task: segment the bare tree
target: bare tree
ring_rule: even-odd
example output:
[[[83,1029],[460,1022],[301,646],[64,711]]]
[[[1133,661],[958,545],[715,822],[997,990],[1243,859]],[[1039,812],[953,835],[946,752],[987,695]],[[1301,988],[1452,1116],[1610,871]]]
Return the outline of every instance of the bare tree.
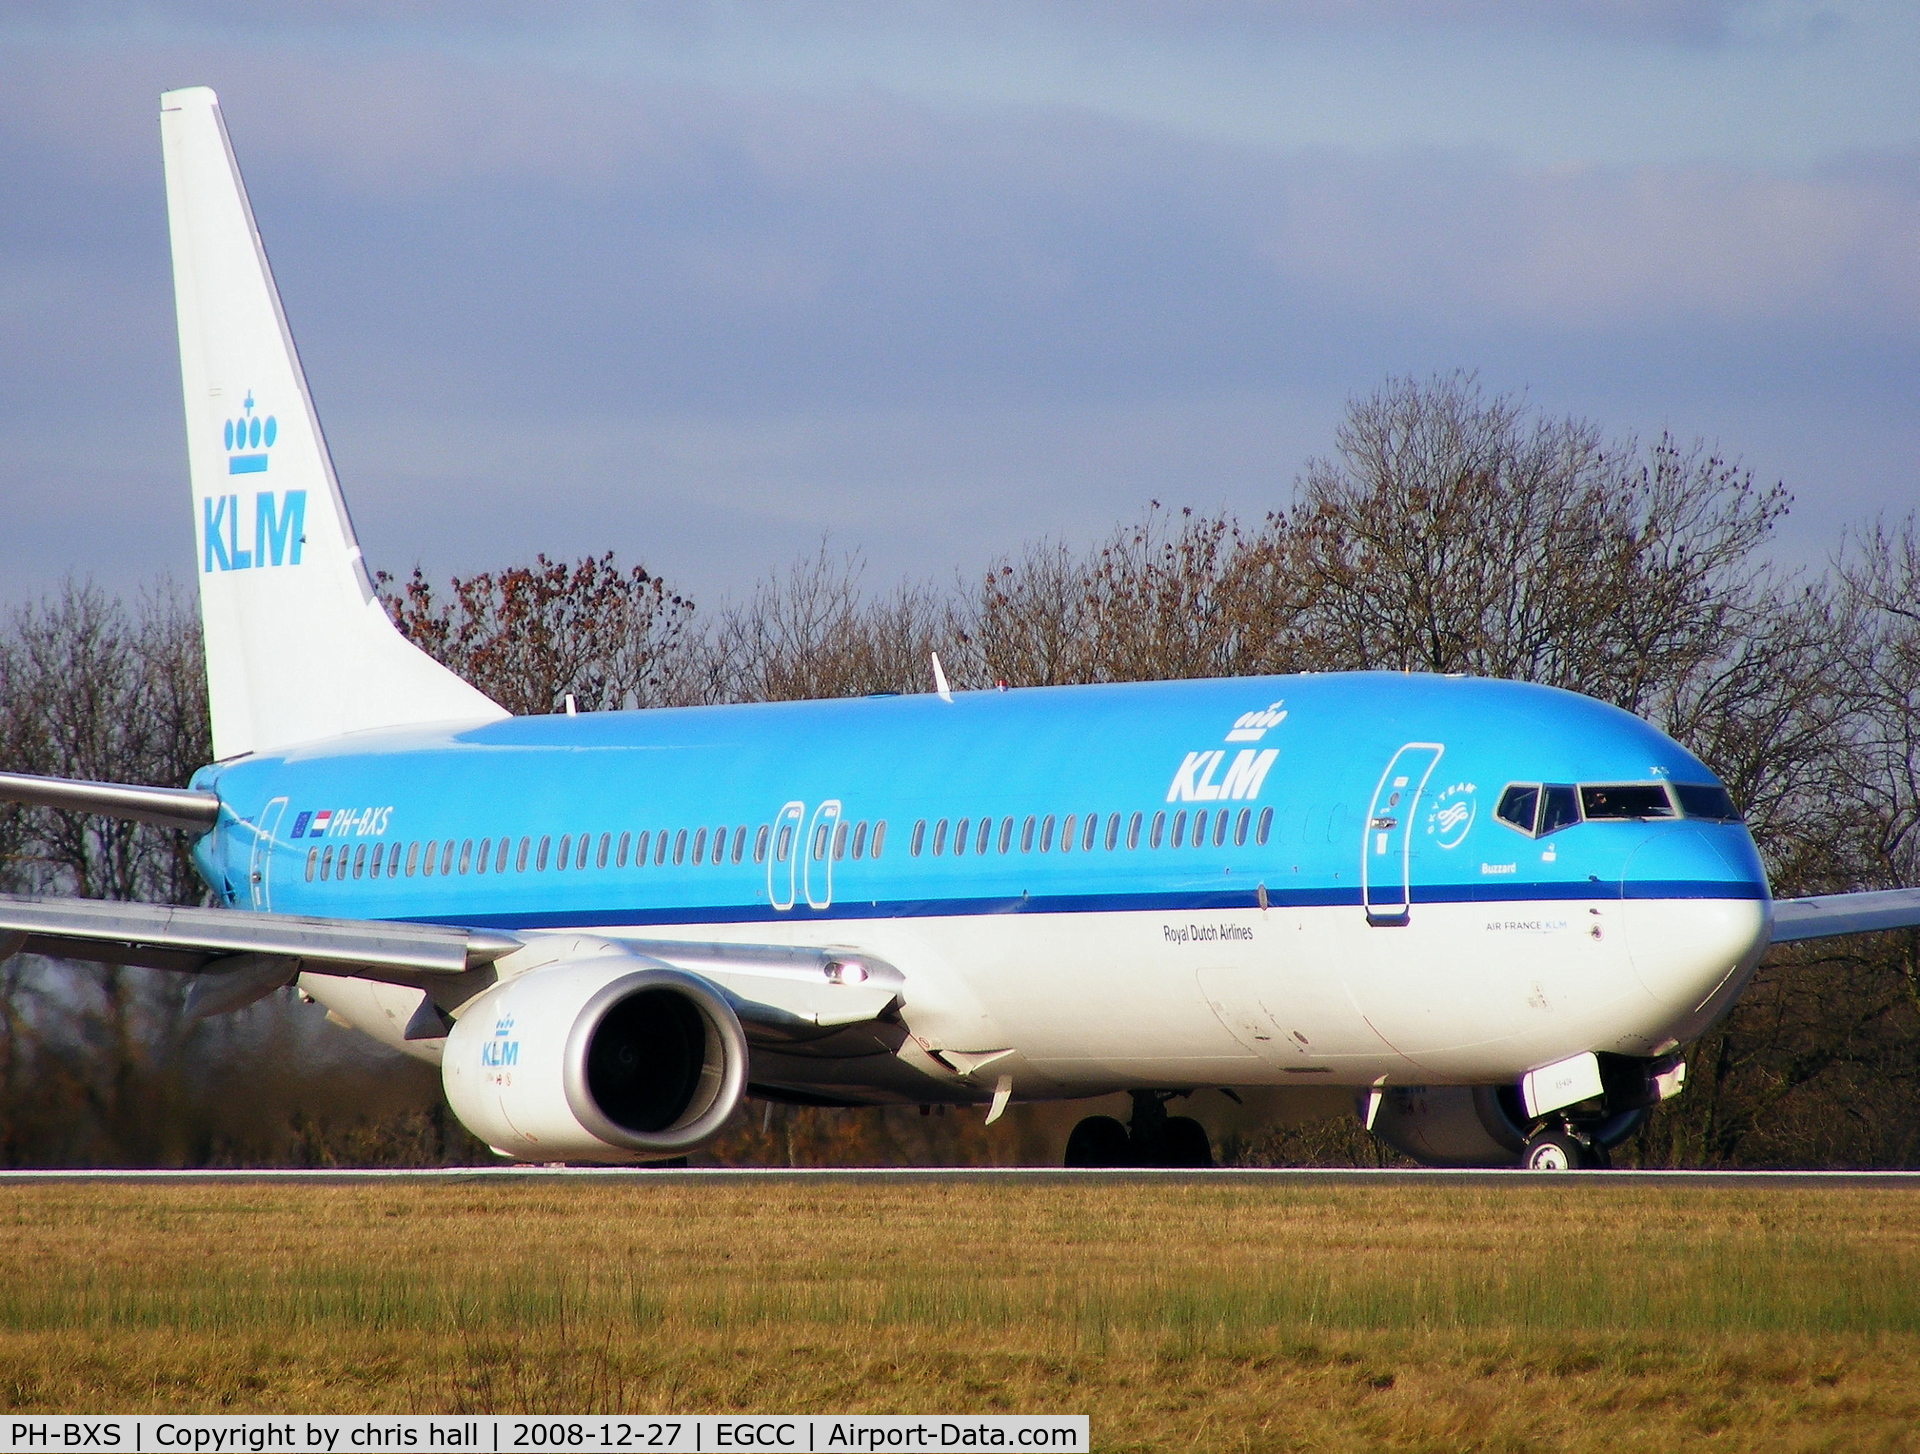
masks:
[[[657,705],[675,699],[695,606],[640,566],[622,572],[610,551],[602,557],[585,557],[571,567],[538,554],[532,566],[516,566],[451,581],[450,599],[441,602],[419,569],[397,591],[384,571],[377,579],[389,610],[401,632],[515,715],[557,713],[570,695],[582,711]]]

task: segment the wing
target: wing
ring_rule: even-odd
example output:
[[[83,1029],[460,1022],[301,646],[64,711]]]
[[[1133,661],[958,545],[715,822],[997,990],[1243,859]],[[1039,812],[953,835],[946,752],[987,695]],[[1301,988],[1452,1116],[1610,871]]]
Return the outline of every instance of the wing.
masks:
[[[1920,926],[1920,889],[1908,889],[1829,895],[1774,901],[1771,940],[1775,944],[1844,935]]]
[[[510,935],[450,926],[322,918],[98,900],[0,895],[0,958],[23,952],[90,961],[145,966],[193,974],[221,972],[243,956],[253,966],[263,957],[287,961],[290,976],[295,964],[322,973],[415,981],[418,975],[456,974],[488,964],[519,947],[522,941]]]

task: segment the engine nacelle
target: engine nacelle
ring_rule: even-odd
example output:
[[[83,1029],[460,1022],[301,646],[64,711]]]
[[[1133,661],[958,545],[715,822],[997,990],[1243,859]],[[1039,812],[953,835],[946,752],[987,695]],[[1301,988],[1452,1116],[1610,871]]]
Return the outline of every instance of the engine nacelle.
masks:
[[[451,1108],[465,1126],[499,1152],[522,1160],[631,1162],[679,1156],[717,1134],[744,1094],[748,1057],[746,1039],[726,998],[706,979],[654,962],[622,955],[535,969],[499,984],[464,1008],[444,1044],[443,1083]]]
[[[1503,1087],[1479,1086],[1433,1086],[1384,1088],[1370,1129],[1395,1149],[1424,1165],[1443,1167],[1512,1167],[1518,1165],[1526,1140],[1525,1114],[1513,1092]]]

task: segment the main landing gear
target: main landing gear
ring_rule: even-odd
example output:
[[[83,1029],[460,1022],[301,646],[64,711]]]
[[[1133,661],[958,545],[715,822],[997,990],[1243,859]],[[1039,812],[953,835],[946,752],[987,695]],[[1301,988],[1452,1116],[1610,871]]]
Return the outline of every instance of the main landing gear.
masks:
[[[1127,1126],[1111,1116],[1090,1116],[1077,1123],[1067,1142],[1064,1163],[1068,1168],[1206,1168],[1214,1165],[1206,1129],[1194,1118],[1166,1115],[1166,1101],[1188,1092],[1133,1091],[1133,1113]]]

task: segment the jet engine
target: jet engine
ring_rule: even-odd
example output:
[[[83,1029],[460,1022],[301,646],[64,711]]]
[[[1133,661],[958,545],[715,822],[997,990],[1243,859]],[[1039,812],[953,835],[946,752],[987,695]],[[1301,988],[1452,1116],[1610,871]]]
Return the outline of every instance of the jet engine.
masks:
[[[1433,1086],[1384,1088],[1369,1129],[1390,1146],[1424,1165],[1446,1167],[1513,1167],[1519,1162],[1526,1140],[1526,1118],[1515,1092],[1506,1087],[1478,1086]],[[1361,1115],[1365,1120],[1363,1091]]]
[[[449,1104],[462,1124],[502,1154],[523,1160],[635,1162],[679,1156],[717,1133],[743,1097],[749,1052],[738,1020],[724,995],[704,978],[648,960],[619,955],[535,969],[498,984],[463,1009],[446,1039],[442,1068]]]

